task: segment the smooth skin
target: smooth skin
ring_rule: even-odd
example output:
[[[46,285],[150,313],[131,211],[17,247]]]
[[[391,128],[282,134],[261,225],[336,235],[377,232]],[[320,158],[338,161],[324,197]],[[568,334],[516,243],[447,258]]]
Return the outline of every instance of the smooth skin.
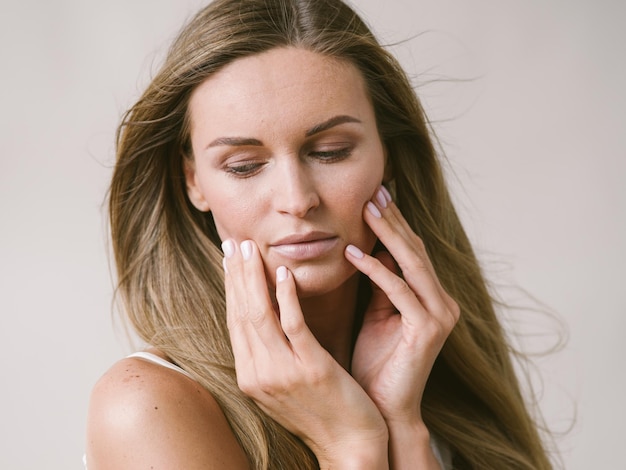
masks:
[[[322,469],[438,469],[420,411],[422,393],[432,365],[459,316],[459,308],[440,285],[420,239],[412,231],[380,182],[388,177],[387,156],[377,131],[375,116],[362,77],[353,65],[290,46],[234,61],[200,85],[191,96],[190,106],[193,159],[186,159],[185,170],[189,199],[199,210],[212,212],[225,254],[227,316],[239,386],[271,416],[304,440],[317,456]],[[214,398],[203,388],[181,374],[133,357],[115,364],[93,390],[89,414],[87,455],[89,470],[155,468],[247,469],[248,463]],[[373,296],[353,351],[352,338],[359,270],[372,280]],[[390,251],[370,256],[377,238]]]
[[[211,394],[196,382],[177,371],[137,358],[126,358],[116,363],[98,382],[92,392],[88,414],[86,452],[88,470],[188,469],[193,470],[245,470],[249,468],[247,458],[238,443],[221,409]],[[150,351],[168,359],[163,355],[154,350]]]

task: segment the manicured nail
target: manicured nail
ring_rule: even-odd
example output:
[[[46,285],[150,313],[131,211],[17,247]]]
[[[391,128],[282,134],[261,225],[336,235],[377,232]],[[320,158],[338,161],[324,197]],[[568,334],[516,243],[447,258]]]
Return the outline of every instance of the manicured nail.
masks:
[[[222,250],[225,256],[225,258],[230,258],[235,252],[235,246],[232,240],[228,239],[222,243]]]
[[[364,255],[362,251],[357,247],[353,245],[349,244],[348,246],[347,244],[346,250],[349,254],[356,258],[362,259]]]
[[[276,271],[276,279],[277,283],[283,281],[288,278],[287,277],[287,268],[284,266],[279,266]]]
[[[240,246],[242,254],[244,260],[249,260],[251,256],[252,252],[252,245],[251,241],[247,240],[243,242],[242,242]]]
[[[388,202],[384,193],[382,190],[382,185],[377,192],[376,195],[376,199],[378,203],[381,207],[386,208]]]
[[[368,201],[367,205],[367,209],[376,217],[381,219],[382,215],[376,206],[370,201]]]
[[[383,193],[388,203],[392,201],[392,199],[391,195],[387,188],[383,185],[381,185],[381,190]]]

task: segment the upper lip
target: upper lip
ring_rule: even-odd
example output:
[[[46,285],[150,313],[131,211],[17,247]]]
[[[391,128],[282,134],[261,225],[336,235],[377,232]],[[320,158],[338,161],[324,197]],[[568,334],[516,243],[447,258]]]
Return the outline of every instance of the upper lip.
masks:
[[[312,242],[320,240],[328,239],[337,237],[334,234],[320,231],[311,231],[309,232],[292,234],[275,241],[270,246],[274,246],[294,244]]]

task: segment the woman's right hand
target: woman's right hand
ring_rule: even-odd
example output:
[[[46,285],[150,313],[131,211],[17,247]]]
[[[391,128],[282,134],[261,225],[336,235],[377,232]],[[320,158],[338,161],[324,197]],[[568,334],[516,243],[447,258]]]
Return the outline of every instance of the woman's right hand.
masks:
[[[227,312],[227,319],[235,362],[238,385],[249,396],[270,416],[291,432],[300,437],[315,454],[322,468],[388,468],[387,446],[388,433],[385,421],[373,402],[358,383],[350,376],[319,343],[305,323],[297,295],[294,277],[284,266],[277,269],[276,298],[280,315],[275,311],[270,298],[262,260],[256,244],[249,240],[243,242],[239,248],[231,239],[223,242]]]

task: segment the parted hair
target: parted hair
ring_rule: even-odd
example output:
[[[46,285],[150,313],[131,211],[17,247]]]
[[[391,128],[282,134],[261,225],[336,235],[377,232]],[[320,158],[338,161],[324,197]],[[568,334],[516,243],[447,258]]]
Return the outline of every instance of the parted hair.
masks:
[[[379,44],[362,19],[341,0],[215,0],[189,21],[173,43],[162,66],[138,101],[126,112],[117,132],[117,157],[109,193],[109,214],[113,251],[117,272],[117,296],[124,314],[141,339],[159,349],[193,375],[217,400],[253,469],[318,469],[316,458],[303,442],[268,416],[238,389],[227,327],[220,242],[210,213],[197,211],[187,197],[183,165],[185,158],[191,158],[188,103],[193,90],[203,81],[232,61],[279,47],[299,47],[354,64],[364,78],[375,113],[378,129],[392,168],[394,198],[411,227],[423,241],[443,286],[461,307],[461,317],[435,362],[422,399],[423,418],[429,430],[452,449],[455,469],[551,469],[538,429],[523,396],[511,359],[511,350],[497,317],[484,277],[451,201],[430,127],[413,87],[395,58]]]

